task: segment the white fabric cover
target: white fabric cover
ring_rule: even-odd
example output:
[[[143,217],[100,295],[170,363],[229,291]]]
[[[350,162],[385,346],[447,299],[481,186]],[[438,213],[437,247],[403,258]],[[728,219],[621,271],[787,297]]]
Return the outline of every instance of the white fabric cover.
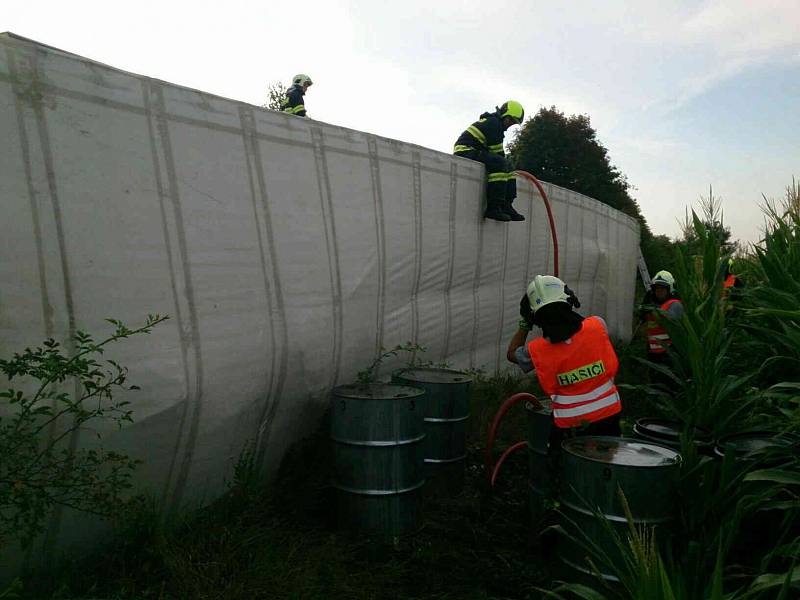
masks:
[[[143,389],[129,394],[135,409],[135,424],[107,434],[106,443],[144,459],[138,478],[169,507],[218,496],[246,439],[257,440],[260,464],[272,474],[288,446],[317,427],[333,385],[352,381],[381,348],[412,340],[428,348],[424,359],[447,362],[454,368],[506,369],[505,348],[517,325],[519,300],[533,275],[552,272],[553,249],[543,202],[532,186],[520,179],[517,207],[527,221],[505,224],[482,219],[483,167],[477,163],[410,144],[260,108],[129,73],[5,33],[0,36],[0,240],[0,357],[52,336],[63,341],[77,328],[100,335],[110,330],[106,316],[137,325],[151,312],[172,315],[151,334],[120,343],[108,353],[130,368],[130,381]],[[560,275],[583,301],[582,313],[604,316],[613,336],[630,336],[640,227],[633,219],[590,198],[545,183],[554,212],[560,246]],[[78,443],[93,444],[89,431]]]

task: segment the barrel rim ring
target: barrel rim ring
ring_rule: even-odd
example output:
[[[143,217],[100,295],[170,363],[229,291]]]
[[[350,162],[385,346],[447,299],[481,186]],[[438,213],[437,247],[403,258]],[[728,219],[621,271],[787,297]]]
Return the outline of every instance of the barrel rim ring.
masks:
[[[424,417],[424,422],[437,423],[448,423],[463,422],[469,419],[471,415],[469,413],[465,416],[454,418],[450,418],[428,417]]]
[[[330,439],[335,442],[347,445],[363,447],[394,447],[413,444],[421,441],[425,439],[426,435],[427,434],[423,433],[413,438],[392,441],[388,440],[350,440],[331,435]]]
[[[634,438],[630,438],[611,436],[579,436],[581,437],[567,438],[561,442],[561,448],[565,458],[570,457],[610,466],[621,469],[672,469],[680,466],[683,461],[682,455],[673,448],[666,445],[648,441],[644,441]],[[601,440],[622,440],[628,442],[654,446],[663,449],[667,450],[675,455],[670,463],[656,465],[629,465],[625,464],[609,463],[599,459],[578,454],[566,446],[574,440],[579,440],[583,438],[589,438]]]
[[[382,497],[387,496],[399,495],[415,491],[425,485],[426,481],[427,480],[423,479],[420,482],[409,487],[395,490],[369,490],[353,488],[339,484],[334,481],[332,482],[332,486],[338,490],[360,496]]]
[[[347,384],[338,386],[333,389],[332,394],[332,398],[345,398],[354,400],[373,401],[391,401],[411,399],[416,399],[427,394],[424,389],[413,386],[388,383],[371,383],[367,384]],[[389,397],[373,397],[355,392],[349,394],[341,390],[356,389],[360,389],[364,390],[372,387],[392,388],[409,390],[405,393]]]
[[[392,372],[392,378],[402,379],[409,382],[412,386],[415,383],[441,384],[445,385],[462,384],[469,384],[473,382],[474,378],[466,373],[458,370],[440,367],[405,367]],[[402,378],[405,373],[415,372],[416,371],[446,373],[454,375],[458,375],[461,379],[449,382],[428,381],[418,380],[414,381]]]

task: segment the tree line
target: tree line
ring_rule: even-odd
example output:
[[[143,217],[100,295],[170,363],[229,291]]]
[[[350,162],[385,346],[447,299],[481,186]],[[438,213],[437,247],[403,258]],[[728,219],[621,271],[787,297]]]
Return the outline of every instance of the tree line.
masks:
[[[588,115],[566,115],[555,106],[540,110],[523,124],[510,144],[510,157],[515,169],[524,170],[545,181],[587,195],[636,219],[641,227],[641,248],[650,271],[664,269],[671,270],[674,266],[676,246],[680,246],[689,254],[694,254],[699,243],[688,215],[682,226],[682,235],[673,241],[669,236],[653,232],[631,192],[635,190],[623,173],[611,163],[608,150],[599,140]],[[722,224],[721,201],[710,188],[708,197],[701,197],[701,208],[704,224],[725,251],[735,251],[736,243],[731,240],[730,230]]]

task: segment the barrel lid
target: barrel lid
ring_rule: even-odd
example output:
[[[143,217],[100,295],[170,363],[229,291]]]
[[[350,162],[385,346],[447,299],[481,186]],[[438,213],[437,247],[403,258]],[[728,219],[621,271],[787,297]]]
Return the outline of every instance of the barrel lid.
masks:
[[[606,436],[583,436],[565,440],[562,444],[564,451],[578,457],[609,464],[637,467],[654,467],[674,465],[680,462],[680,455],[675,451],[665,447],[630,439]]]
[[[421,396],[425,394],[425,390],[416,387],[380,383],[371,383],[367,384],[351,384],[339,386],[333,389],[334,396],[340,397],[358,399],[392,400],[404,398],[412,398]]]
[[[685,424],[679,421],[648,418],[643,418],[637,420],[634,426],[634,431],[639,434],[646,435],[672,442],[678,441]],[[711,433],[707,430],[696,426],[693,431],[693,439],[704,441],[711,441],[712,437]]]
[[[442,383],[446,384],[459,383],[470,383],[473,378],[463,372],[449,369],[439,368],[413,368],[415,369],[402,370],[394,374],[395,379],[402,380],[411,383],[417,382],[422,383],[432,383],[437,384]]]
[[[744,432],[726,436],[720,439],[715,450],[718,455],[722,456],[726,450],[731,449],[738,456],[743,456],[770,448],[787,447],[798,442],[798,438],[789,434],[782,434],[777,432],[761,431],[754,431],[752,432]]]

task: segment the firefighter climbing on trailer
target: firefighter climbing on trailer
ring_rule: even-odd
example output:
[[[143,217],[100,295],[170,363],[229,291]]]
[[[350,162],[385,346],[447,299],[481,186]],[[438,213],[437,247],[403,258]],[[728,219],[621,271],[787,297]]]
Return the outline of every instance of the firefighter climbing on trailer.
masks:
[[[291,87],[287,90],[286,95],[281,104],[281,111],[298,116],[306,117],[307,113],[304,102],[304,96],[308,89],[313,83],[309,76],[304,74],[296,74],[293,79]]]
[[[485,165],[487,176],[487,208],[483,217],[499,221],[524,221],[525,217],[516,211],[511,204],[516,197],[516,182],[512,167],[506,157],[503,144],[505,131],[513,125],[520,124],[524,117],[524,110],[520,102],[509,100],[492,112],[486,112],[481,115],[479,120],[468,127],[457,140],[454,147],[454,154],[460,156],[481,162]]]

